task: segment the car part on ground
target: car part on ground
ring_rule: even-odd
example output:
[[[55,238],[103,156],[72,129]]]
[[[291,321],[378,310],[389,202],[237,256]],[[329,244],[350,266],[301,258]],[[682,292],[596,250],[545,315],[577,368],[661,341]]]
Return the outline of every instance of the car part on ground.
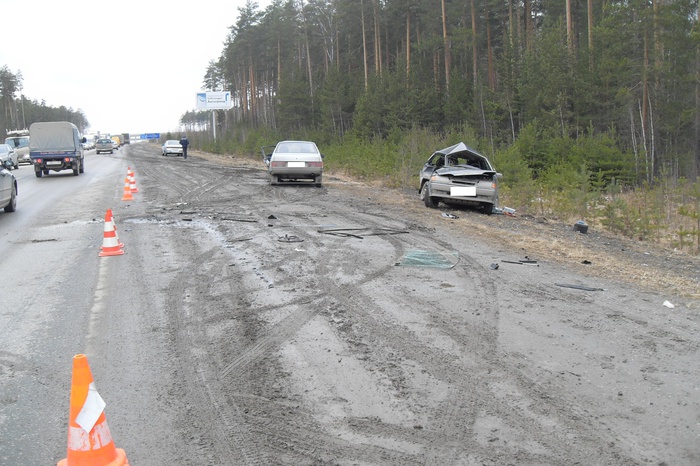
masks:
[[[308,141],[299,141],[288,140],[278,142],[271,154],[267,157],[265,150],[266,146],[262,148],[264,160],[268,166],[269,181],[271,185],[299,182],[308,183],[309,181],[318,187],[322,187],[323,167],[323,157],[315,143]]]
[[[498,180],[502,175],[496,171],[486,157],[462,142],[433,153],[419,173],[419,194],[426,207],[437,208],[440,202],[458,205],[469,205],[481,207],[486,214],[492,214],[498,206]]]

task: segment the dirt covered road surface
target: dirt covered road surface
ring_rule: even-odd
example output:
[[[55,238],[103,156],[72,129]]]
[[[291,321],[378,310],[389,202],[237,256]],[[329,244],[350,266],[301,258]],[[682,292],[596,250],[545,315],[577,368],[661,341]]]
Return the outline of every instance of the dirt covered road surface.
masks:
[[[262,161],[193,153],[186,159],[160,156],[158,145],[142,143],[129,146],[125,156],[135,173],[139,193],[116,212],[132,280],[141,284],[143,297],[155,311],[140,314],[131,332],[145,335],[152,352],[162,355],[153,364],[153,385],[138,388],[153,403],[120,428],[110,419],[118,446],[126,448],[132,464],[288,465],[320,464],[359,465],[700,465],[700,346],[697,292],[698,261],[606,238],[590,230],[586,236],[563,226],[519,217],[489,216],[467,209],[426,209],[416,193],[377,189],[326,174],[323,186],[269,186]],[[152,426],[160,416],[167,416],[167,425]],[[141,350],[121,348],[122,355]],[[112,406],[123,401],[114,393]]]

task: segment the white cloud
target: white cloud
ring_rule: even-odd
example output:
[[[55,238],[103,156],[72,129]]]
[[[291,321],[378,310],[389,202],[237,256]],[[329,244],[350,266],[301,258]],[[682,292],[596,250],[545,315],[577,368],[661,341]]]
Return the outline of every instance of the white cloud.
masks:
[[[91,130],[116,133],[127,132],[135,133],[177,131],[180,115],[195,108],[195,93],[200,90],[209,61],[218,59],[231,26],[238,20],[238,9],[246,4],[246,0],[202,0],[185,4],[129,0],[114,2],[79,0],[50,1],[40,0],[25,0],[3,17],[3,44],[0,48],[0,67],[7,66],[14,73],[21,71],[23,78],[23,94],[31,100],[44,101],[51,106],[64,106],[82,110],[91,124]],[[257,0],[260,11],[270,3],[266,0]]]

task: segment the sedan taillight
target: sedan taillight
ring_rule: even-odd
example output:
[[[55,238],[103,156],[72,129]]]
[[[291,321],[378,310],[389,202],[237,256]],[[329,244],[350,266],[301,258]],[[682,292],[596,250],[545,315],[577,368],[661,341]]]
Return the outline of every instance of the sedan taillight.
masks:
[[[308,167],[321,168],[323,167],[323,162],[307,162],[306,164]]]

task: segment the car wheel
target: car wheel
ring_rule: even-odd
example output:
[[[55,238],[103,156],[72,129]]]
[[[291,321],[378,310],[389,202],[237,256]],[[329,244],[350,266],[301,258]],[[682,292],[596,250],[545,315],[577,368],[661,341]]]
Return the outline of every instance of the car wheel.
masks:
[[[14,169],[19,169],[19,162],[18,162],[14,165]]]
[[[73,174],[74,176],[78,176],[79,174],[79,164],[76,164],[73,169]]]
[[[113,150],[110,150],[110,154],[113,154]]]
[[[430,195],[430,190],[429,183],[425,183],[423,190],[425,191],[424,196],[424,203],[426,207],[431,208],[437,208],[439,203],[438,199]]]
[[[275,175],[270,175],[270,180],[269,178],[270,184],[271,185],[277,185],[279,182],[279,178]]]
[[[427,188],[427,182],[426,182],[420,187],[419,194],[420,200],[424,202],[425,200],[425,195]]]
[[[39,170],[35,171],[35,173],[36,177],[41,178],[43,173],[42,172],[41,170]]]
[[[43,169],[43,174],[45,175],[49,175],[49,171],[50,170],[46,169],[44,171]]]
[[[17,204],[16,195],[16,188],[14,184],[13,185],[10,201],[8,205],[4,207],[5,212],[15,212],[16,210],[16,202]]]
[[[322,187],[322,175],[318,175],[320,176],[315,177],[314,182],[316,187]]]
[[[494,212],[494,205],[490,203],[484,203],[482,204],[483,212],[487,215],[492,215]]]
[[[84,173],[84,160],[81,160],[79,169],[79,173]]]

